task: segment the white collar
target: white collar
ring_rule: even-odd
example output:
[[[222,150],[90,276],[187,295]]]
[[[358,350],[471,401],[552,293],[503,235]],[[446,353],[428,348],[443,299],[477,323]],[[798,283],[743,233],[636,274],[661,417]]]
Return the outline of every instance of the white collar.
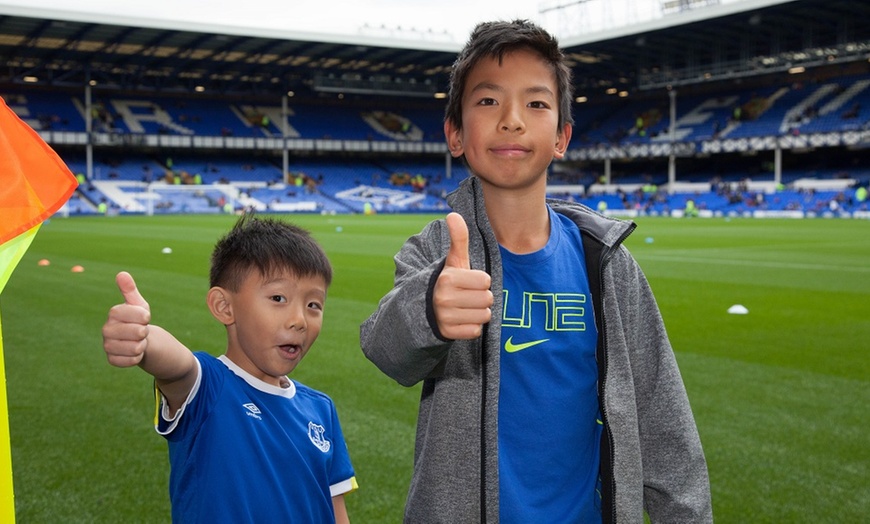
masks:
[[[288,379],[289,386],[285,388],[273,385],[255,377],[240,367],[225,355],[221,355],[218,359],[231,371],[242,379],[252,387],[263,392],[274,395],[289,398],[294,398],[296,391],[296,386],[293,380]]]

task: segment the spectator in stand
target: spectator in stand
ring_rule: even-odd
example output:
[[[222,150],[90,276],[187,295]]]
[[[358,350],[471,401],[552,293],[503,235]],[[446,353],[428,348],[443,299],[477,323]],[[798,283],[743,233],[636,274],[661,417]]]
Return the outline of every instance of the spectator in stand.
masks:
[[[842,119],[853,119],[858,117],[860,112],[861,106],[859,102],[855,102],[847,111],[842,114]]]

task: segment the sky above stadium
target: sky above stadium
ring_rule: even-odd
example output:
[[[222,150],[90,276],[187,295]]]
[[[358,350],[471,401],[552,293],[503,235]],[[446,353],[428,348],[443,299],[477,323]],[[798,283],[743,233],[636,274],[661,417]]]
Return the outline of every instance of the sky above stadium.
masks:
[[[0,0],[0,12],[27,10],[40,10],[35,16],[88,20],[89,15],[104,23],[182,28],[187,24],[227,27],[243,32],[247,29],[271,32],[340,35],[345,37],[364,36],[409,41],[417,40],[462,45],[476,24],[483,21],[523,18],[536,22],[561,38],[583,34],[591,34],[661,19],[665,14],[663,0],[147,0],[138,2],[113,0]],[[708,4],[713,7],[739,3],[762,5],[794,0],[719,0]],[[692,6],[709,5],[700,2]],[[61,14],[72,14],[73,18],[66,17]],[[699,12],[706,8],[693,8]]]
[[[91,13],[157,20],[182,21],[243,27],[336,34],[360,34],[360,29],[367,26],[371,32],[422,33],[431,32],[452,35],[454,41],[464,41],[475,24],[479,21],[520,17],[534,20],[537,16],[538,3],[533,0],[335,0],[152,0],[137,2],[109,0],[1,0],[0,4],[37,8],[55,9],[68,12]]]

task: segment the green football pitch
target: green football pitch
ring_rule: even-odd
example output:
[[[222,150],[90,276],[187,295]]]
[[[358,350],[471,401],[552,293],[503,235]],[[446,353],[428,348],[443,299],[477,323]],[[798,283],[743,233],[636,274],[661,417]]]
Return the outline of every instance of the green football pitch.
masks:
[[[692,403],[710,470],[716,522],[861,522],[870,511],[870,220],[642,219],[627,244],[645,272],[658,299]],[[112,523],[169,522],[168,465],[165,441],[152,430],[153,404],[150,378],[140,370],[111,368],[102,351],[100,330],[110,306],[122,300],[113,280],[119,270],[130,271],[151,306],[154,323],[166,327],[190,347],[219,354],[224,350],[225,332],[205,308],[209,255],[215,240],[235,223],[232,216],[56,217],[45,223],[0,296],[6,367],[17,522]],[[311,230],[327,251],[335,267],[335,278],[328,295],[323,334],[292,377],[330,395],[337,405],[361,489],[347,498],[351,520],[358,523],[399,523],[412,467],[414,427],[420,387],[404,388],[381,374],[359,350],[358,329],[393,282],[393,256],[407,237],[419,231],[433,216],[301,216],[284,217]],[[744,305],[749,314],[728,314],[733,305]]]

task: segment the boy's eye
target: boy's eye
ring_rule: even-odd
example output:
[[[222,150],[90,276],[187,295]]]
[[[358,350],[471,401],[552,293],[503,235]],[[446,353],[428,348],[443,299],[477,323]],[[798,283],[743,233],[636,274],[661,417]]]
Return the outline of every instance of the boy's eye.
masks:
[[[286,298],[284,296],[278,295],[274,295],[270,297],[270,300],[281,303],[286,302]]]
[[[477,103],[480,105],[489,106],[498,104],[494,98],[483,98]]]
[[[312,309],[321,310],[323,309],[323,304],[322,304],[318,302],[312,302],[310,303],[309,303],[308,307]]]
[[[537,109],[545,109],[549,108],[549,106],[546,102],[540,101],[529,102],[529,107]]]

